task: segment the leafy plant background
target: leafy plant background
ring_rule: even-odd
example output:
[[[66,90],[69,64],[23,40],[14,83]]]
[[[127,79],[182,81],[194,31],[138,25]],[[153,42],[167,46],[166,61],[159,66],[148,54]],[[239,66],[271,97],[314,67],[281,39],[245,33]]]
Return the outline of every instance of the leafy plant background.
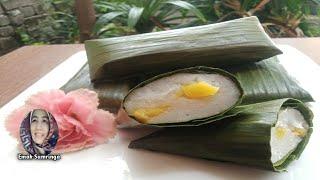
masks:
[[[272,37],[315,37],[320,36],[320,0],[239,0],[94,0],[94,5],[96,13],[96,23],[93,29],[92,38],[103,38],[120,36],[173,29],[215,23],[243,17],[253,16],[257,16],[260,20],[267,33]],[[24,44],[45,44],[68,43],[79,43],[79,30],[74,9],[74,0],[45,0],[45,2],[50,8],[48,17],[39,26],[40,33],[47,35],[37,39],[31,38],[21,29],[17,32],[20,36]],[[48,26],[52,27],[51,31],[46,30]]]

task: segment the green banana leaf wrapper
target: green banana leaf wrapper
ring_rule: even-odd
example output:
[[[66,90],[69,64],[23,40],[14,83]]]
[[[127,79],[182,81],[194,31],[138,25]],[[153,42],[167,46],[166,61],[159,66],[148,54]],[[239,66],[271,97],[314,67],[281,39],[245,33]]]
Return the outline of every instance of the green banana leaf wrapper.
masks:
[[[244,90],[244,95],[243,99],[242,104],[249,104],[277,99],[286,98],[292,98],[300,100],[304,102],[309,102],[314,101],[311,95],[307,91],[303,89],[295,79],[288,74],[284,68],[279,62],[278,57],[274,57],[255,63],[247,64],[239,66],[235,66],[227,68],[226,70],[235,75],[240,82]]]
[[[203,126],[197,127],[186,127],[164,128],[156,132],[131,142],[128,148],[136,148],[175,154],[193,157],[226,162],[230,162],[247,165],[274,171],[284,171],[291,162],[298,159],[307,144],[312,132],[312,122],[313,114],[302,102],[294,99],[280,99],[266,102],[240,106],[233,110],[242,112],[236,116],[229,118]],[[293,107],[299,110],[303,115],[310,127],[307,132],[304,138],[293,151],[281,160],[273,164],[271,161],[271,149],[270,145],[271,135],[271,128],[275,126],[281,107]]]
[[[136,35],[86,41],[85,46],[87,54],[91,80],[94,81],[100,80],[107,81],[117,81],[127,79],[137,78],[151,74],[159,74],[177,69],[198,66],[211,66],[218,67],[242,64],[259,61],[282,53],[275,45],[270,38],[264,31],[257,17],[248,17],[215,24],[157,32]]]
[[[116,82],[104,82],[102,81],[93,83],[90,79],[89,74],[89,69],[88,64],[85,64],[74,77],[71,78],[65,85],[60,88],[66,92],[68,92],[79,89],[80,88],[84,88],[89,89],[94,91],[98,94],[99,102],[99,108],[107,110],[113,113],[117,113],[121,105],[122,100],[129,91],[131,87],[135,85],[136,83],[131,81],[131,82],[126,81]]]
[[[193,126],[199,126],[205,124],[222,119],[226,117],[236,116],[237,112],[238,111],[231,111],[234,113],[226,113],[228,112],[241,103],[243,95],[243,89],[241,86],[239,81],[231,74],[221,69],[202,66],[198,66],[196,67],[186,68],[173,71],[155,76],[139,84],[130,90],[127,95],[123,98],[122,108],[126,111],[125,107],[123,105],[129,95],[138,88],[142,87],[156,80],[173,75],[173,74],[182,73],[190,73],[211,74],[219,74],[229,78],[230,80],[234,82],[238,89],[240,93],[240,96],[236,103],[232,106],[226,110],[220,113],[213,116],[203,118],[199,119],[195,119],[187,122],[175,123],[152,124],[147,124],[150,126],[162,127]],[[140,122],[132,116],[128,116],[138,122]]]
[[[277,56],[260,62],[231,67],[224,69],[236,76],[244,91],[244,95],[242,100],[242,104],[246,104],[266,101],[276,99],[287,98],[291,97],[306,102],[313,101],[311,95],[305,90],[287,73],[282,65],[278,61]],[[67,92],[81,88],[87,88],[96,91],[100,100],[100,108],[113,111],[114,112],[118,111],[125,96],[126,96],[130,89],[150,77],[133,78],[131,80],[115,82],[103,82],[105,81],[93,82],[90,81],[88,63],[68,82],[61,89]]]

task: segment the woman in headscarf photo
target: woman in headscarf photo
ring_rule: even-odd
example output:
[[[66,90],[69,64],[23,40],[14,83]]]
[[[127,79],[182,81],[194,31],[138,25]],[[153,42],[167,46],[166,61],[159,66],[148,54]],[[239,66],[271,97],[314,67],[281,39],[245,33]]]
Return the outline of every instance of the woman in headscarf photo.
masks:
[[[20,128],[20,135],[21,141],[24,147],[27,152],[33,155],[37,154],[38,155],[47,155],[51,153],[55,146],[57,142],[58,138],[58,127],[56,122],[53,116],[48,112],[42,109],[35,109],[29,113],[23,121]]]

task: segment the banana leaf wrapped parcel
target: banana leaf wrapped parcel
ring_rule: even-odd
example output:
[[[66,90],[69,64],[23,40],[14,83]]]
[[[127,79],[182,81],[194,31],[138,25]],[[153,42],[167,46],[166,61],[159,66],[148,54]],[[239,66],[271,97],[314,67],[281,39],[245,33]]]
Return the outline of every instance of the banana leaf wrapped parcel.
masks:
[[[89,89],[94,91],[98,94],[99,102],[99,108],[101,108],[105,110],[107,110],[113,113],[117,113],[117,112],[121,106],[121,103],[126,94],[127,94],[132,86],[136,85],[135,81],[107,82],[91,82],[89,73],[89,69],[88,64],[85,64],[67,83],[60,88],[66,92],[69,92],[80,88],[84,88]]]
[[[136,148],[169,153],[212,160],[237,163],[275,171],[283,171],[293,160],[298,159],[307,144],[312,131],[312,123],[313,113],[302,102],[294,99],[280,99],[276,100],[236,107],[234,110],[241,112],[236,116],[202,126],[196,127],[182,127],[164,128],[156,132],[131,142],[128,148]]]
[[[231,74],[220,69],[200,66],[196,67],[181,69],[159,75],[158,75],[139,84],[130,90],[123,101],[123,108],[130,117],[143,124],[162,126],[172,126],[199,125],[220,119],[226,115],[223,115],[234,107],[240,104],[243,94],[242,88],[236,78]]]
[[[276,99],[287,98],[291,97],[306,102],[310,102],[314,100],[309,93],[305,90],[290,76],[279,62],[277,57],[273,57],[259,62],[225,68],[225,70],[234,75],[241,85],[243,92],[242,104],[247,104],[261,102]],[[128,94],[129,90],[147,79],[149,77],[134,78],[126,81],[112,82],[106,82],[102,81],[98,82],[91,82],[89,75],[89,68],[87,63],[72,79],[61,88],[62,90],[69,91],[81,88],[87,88],[97,92],[100,100],[100,108],[115,112],[121,107],[121,103],[126,95]]]
[[[85,46],[87,54],[91,80],[96,81],[100,80],[107,81],[116,81],[126,79],[130,79],[151,74],[159,74],[177,69],[198,66],[211,66],[218,67],[242,64],[259,61],[283,53],[275,46],[270,37],[266,34],[257,17],[248,17],[220,23],[194,27],[135,35],[86,41]]]
[[[226,70],[234,75],[238,79],[244,90],[244,96],[241,104],[249,104],[277,99],[286,98],[292,98],[300,100],[304,102],[310,102],[314,101],[311,95],[304,89],[300,85],[293,77],[289,75],[285,69],[279,62],[278,57],[273,57],[259,62],[229,67]]]

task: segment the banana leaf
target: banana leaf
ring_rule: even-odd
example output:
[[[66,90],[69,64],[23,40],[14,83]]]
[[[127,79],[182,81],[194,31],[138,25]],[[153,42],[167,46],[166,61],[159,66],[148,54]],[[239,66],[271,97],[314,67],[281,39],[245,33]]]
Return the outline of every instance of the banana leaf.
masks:
[[[280,65],[277,57],[275,57],[255,63],[247,64],[240,66],[235,66],[224,69],[236,76],[244,91],[244,95],[242,100],[242,104],[248,104],[283,98],[294,98],[306,102],[313,101],[311,95],[305,90],[289,75],[281,64]],[[124,98],[131,89],[139,83],[149,78],[149,76],[137,78],[133,78],[127,81],[109,82],[100,81],[92,82],[90,80],[88,63],[68,82],[61,89],[67,92],[80,88],[87,88],[96,91],[100,100],[100,108],[115,112],[119,109]]]
[[[121,106],[121,103],[125,96],[133,85],[131,85],[136,83],[132,82],[125,81],[117,82],[106,82],[108,83],[102,82],[103,81],[93,83],[90,81],[88,64],[85,64],[79,71],[76,75],[75,75],[63,86],[59,89],[66,91],[64,92],[69,92],[80,88],[84,88],[89,89],[94,91],[98,94],[99,102],[99,108],[101,108],[109,111],[115,113],[118,111]]]
[[[304,102],[309,102],[314,101],[311,95],[307,91],[303,89],[295,79],[289,75],[285,69],[279,62],[278,57],[274,57],[255,63],[247,64],[239,66],[235,66],[224,69],[235,75],[241,84],[244,90],[244,96],[241,104],[249,104],[277,99],[284,98],[292,98],[300,100]]]
[[[173,75],[173,74],[182,73],[190,73],[211,74],[219,74],[229,78],[230,80],[234,82],[238,89],[240,93],[240,97],[239,98],[235,104],[224,111],[220,113],[213,116],[203,118],[199,119],[195,119],[187,122],[174,123],[152,124],[147,124],[151,126],[164,127],[189,126],[197,126],[205,124],[225,118],[227,116],[234,116],[238,113],[230,113],[226,116],[225,114],[236,106],[240,104],[242,99],[243,94],[243,90],[240,84],[236,78],[231,74],[221,69],[208,67],[200,66],[195,67],[182,69],[177,70],[155,76],[152,78],[142,82],[130,90],[126,96],[124,98],[122,104],[122,108],[126,111],[125,106],[124,108],[124,103],[129,95],[137,89],[142,87],[156,80]],[[138,120],[133,116],[128,116],[131,118],[136,121],[141,123],[144,124],[144,123]]]
[[[173,30],[136,35],[86,41],[85,46],[87,54],[91,80],[116,81],[126,79],[130,79],[151,74],[158,74],[182,68],[197,66],[211,66],[218,67],[256,62],[276,55],[282,53],[274,44],[270,38],[264,31],[257,17],[248,17],[215,24],[185,28]]]
[[[233,110],[242,112],[236,116],[212,123],[204,126],[196,127],[186,127],[164,128],[152,134],[133,141],[129,144],[129,148],[139,148],[193,157],[226,162],[230,162],[247,165],[274,171],[284,171],[293,160],[298,159],[307,144],[312,131],[312,122],[313,114],[302,102],[294,99],[280,99],[266,102],[240,106]],[[276,163],[271,163],[271,147],[270,143],[271,137],[271,129],[276,124],[279,112],[282,107],[294,107],[300,111],[309,125],[309,128],[304,138],[292,152]]]

